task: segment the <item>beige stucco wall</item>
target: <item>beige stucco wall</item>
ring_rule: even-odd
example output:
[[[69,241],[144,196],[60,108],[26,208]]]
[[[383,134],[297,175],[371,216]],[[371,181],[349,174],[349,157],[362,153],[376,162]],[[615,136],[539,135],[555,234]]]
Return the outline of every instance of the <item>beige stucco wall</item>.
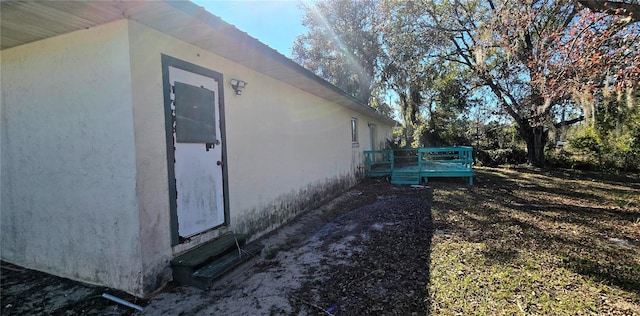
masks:
[[[141,275],[139,222],[136,189],[136,168],[127,21],[120,21],[4,50],[1,56],[2,77],[1,168],[1,242],[3,259],[20,265],[87,282],[105,285],[140,294]]]
[[[362,151],[370,149],[369,123],[375,123],[378,143],[391,136],[391,127],[375,119],[337,105],[135,22],[124,20],[48,39],[2,51],[2,105],[0,121],[1,230],[2,258],[20,265],[87,282],[106,285],[143,296],[154,292],[171,278],[169,260],[176,254],[229,231],[251,234],[255,238],[277,227],[304,209],[353,184],[362,170]],[[165,54],[223,74],[230,220],[229,226],[200,235],[187,244],[171,246],[161,55]],[[250,83],[241,96],[235,95],[228,82],[232,77]],[[358,118],[359,145],[351,144],[351,117]]]
[[[138,191],[140,198],[140,218],[144,271],[150,275],[167,275],[168,261],[176,254],[225,232],[252,233],[254,238],[276,227],[293,216],[299,207],[323,198],[322,194],[331,192],[332,187],[352,185],[356,180],[356,173],[362,170],[362,151],[370,149],[369,123],[375,123],[379,143],[391,137],[391,126],[372,118],[337,105],[196,47],[134,22],[130,22],[131,57],[138,178]],[[170,248],[169,210],[161,64],[161,53],[224,74],[224,100],[226,131],[230,226],[193,238],[191,243]],[[228,82],[232,78],[241,79],[249,83],[241,95],[235,95]],[[359,146],[351,146],[351,117],[358,118]]]

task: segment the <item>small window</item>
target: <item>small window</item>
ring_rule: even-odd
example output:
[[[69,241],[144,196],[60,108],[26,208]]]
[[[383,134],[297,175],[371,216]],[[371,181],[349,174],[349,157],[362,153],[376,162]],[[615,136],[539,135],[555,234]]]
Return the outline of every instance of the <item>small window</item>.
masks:
[[[357,119],[355,118],[351,118],[351,128],[352,140],[352,144],[358,144],[358,140],[357,125]]]

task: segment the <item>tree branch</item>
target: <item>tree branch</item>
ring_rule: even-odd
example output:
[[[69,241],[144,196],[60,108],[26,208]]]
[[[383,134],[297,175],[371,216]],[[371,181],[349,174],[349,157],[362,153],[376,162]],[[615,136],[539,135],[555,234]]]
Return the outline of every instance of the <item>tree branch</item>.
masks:
[[[559,128],[563,126],[566,126],[574,124],[580,122],[584,120],[584,116],[582,116],[569,120],[567,120],[560,122],[554,124],[554,127]]]
[[[627,16],[630,20],[630,22],[640,22],[640,4],[629,3],[614,1],[583,0],[578,0],[578,2],[587,8],[593,11],[605,13],[611,15],[620,15]]]

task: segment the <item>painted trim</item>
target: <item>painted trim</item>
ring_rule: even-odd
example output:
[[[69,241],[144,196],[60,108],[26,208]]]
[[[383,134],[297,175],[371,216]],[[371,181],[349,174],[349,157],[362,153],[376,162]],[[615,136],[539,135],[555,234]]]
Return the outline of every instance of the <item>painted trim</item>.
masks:
[[[178,231],[177,200],[176,202],[175,158],[171,117],[171,87],[169,75],[169,67],[173,67],[214,79],[218,82],[218,91],[220,118],[220,123],[222,146],[222,159],[223,163],[222,167],[224,218],[224,222],[222,225],[212,228],[213,229],[228,225],[230,221],[229,207],[228,176],[225,117],[224,104],[224,79],[222,73],[217,72],[161,53],[164,104],[167,157],[167,172],[169,187],[171,245],[174,246],[180,243]]]

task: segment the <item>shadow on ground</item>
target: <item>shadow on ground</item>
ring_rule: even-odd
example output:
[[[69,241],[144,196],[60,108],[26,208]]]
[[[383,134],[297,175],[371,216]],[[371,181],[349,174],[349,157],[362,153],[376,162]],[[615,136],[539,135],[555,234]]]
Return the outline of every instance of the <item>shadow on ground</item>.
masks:
[[[638,175],[622,175],[582,172],[571,170],[543,170],[530,168],[506,169],[480,168],[476,170],[475,185],[472,189],[453,188],[450,183],[438,182],[432,184],[437,192],[434,198],[433,207],[440,220],[435,223],[436,229],[454,232],[471,242],[486,244],[485,259],[498,263],[521,260],[524,253],[546,253],[562,258],[556,267],[567,269],[607,285],[616,287],[631,294],[640,302],[640,232],[640,181]]]
[[[428,292],[431,240],[433,232],[430,202],[432,190],[424,187],[392,186],[385,179],[366,179],[343,195],[321,207],[303,214],[278,230],[261,238],[266,247],[260,257],[214,283],[211,289],[204,291],[193,288],[172,285],[148,301],[143,301],[119,292],[101,287],[97,287],[2,263],[2,315],[124,315],[139,314],[134,310],[111,302],[100,296],[106,292],[143,306],[147,315],[311,315],[322,314],[345,315],[394,314],[400,315],[427,314],[429,309]]]
[[[322,262],[325,269],[320,272],[325,276],[311,282],[306,282],[292,294],[292,302],[297,308],[295,312],[307,309],[338,315],[369,315],[374,314],[425,315],[429,307],[428,294],[430,247],[433,230],[429,202],[423,197],[416,196],[417,190],[406,187],[395,187],[385,184],[382,192],[394,193],[378,195],[379,200],[340,216],[328,224],[333,233],[319,238],[326,238],[327,251],[338,255],[331,261]],[[335,245],[339,244],[344,241],[342,249],[336,249]],[[334,233],[343,230],[344,234]]]

